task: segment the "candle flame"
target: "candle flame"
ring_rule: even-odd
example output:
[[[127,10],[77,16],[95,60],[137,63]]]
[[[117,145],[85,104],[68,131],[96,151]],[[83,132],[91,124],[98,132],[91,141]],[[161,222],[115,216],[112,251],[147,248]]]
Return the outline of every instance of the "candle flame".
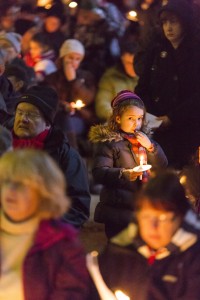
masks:
[[[118,300],[130,300],[130,297],[125,294],[120,290],[116,290],[118,291],[115,291],[115,295],[117,299]]]
[[[137,21],[137,12],[133,10],[131,11],[130,11],[126,14],[126,18],[131,21]]]
[[[76,6],[78,5],[77,2],[73,1],[69,3],[69,7],[72,8],[78,7]]]
[[[84,102],[83,101],[79,99],[80,100],[74,101],[76,102],[71,102],[72,109],[73,108],[80,109],[85,106]]]

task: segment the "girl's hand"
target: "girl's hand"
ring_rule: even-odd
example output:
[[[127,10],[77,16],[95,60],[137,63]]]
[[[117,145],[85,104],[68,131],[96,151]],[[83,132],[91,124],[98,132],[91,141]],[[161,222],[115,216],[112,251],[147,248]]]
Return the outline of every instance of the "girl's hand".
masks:
[[[138,176],[142,175],[142,172],[134,172],[133,169],[124,169],[122,172],[122,178],[124,178],[129,181],[134,181],[136,180]]]
[[[151,148],[152,144],[150,140],[145,133],[144,133],[140,131],[139,131],[135,133],[137,141],[142,145],[140,146],[142,146],[147,149]]]

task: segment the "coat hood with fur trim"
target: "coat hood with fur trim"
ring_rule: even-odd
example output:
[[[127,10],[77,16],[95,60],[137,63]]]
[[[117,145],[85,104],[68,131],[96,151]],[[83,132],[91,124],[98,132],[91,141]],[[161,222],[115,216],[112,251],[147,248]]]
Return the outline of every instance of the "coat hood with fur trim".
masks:
[[[113,141],[117,142],[123,140],[123,138],[119,132],[112,131],[107,125],[95,125],[90,128],[89,135],[88,134],[89,140],[93,143],[106,142],[106,141],[110,142]]]

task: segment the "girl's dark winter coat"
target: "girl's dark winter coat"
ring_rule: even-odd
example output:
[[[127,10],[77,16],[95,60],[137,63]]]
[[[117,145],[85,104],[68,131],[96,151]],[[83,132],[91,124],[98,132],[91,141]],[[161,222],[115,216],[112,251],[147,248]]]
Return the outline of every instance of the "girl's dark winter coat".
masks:
[[[136,193],[139,189],[141,182],[138,178],[136,181],[129,181],[120,176],[123,168],[129,169],[139,165],[139,160],[136,155],[132,150],[131,144],[128,140],[123,138],[119,132],[110,131],[108,127],[103,125],[92,126],[90,133],[90,140],[95,143],[94,150],[94,164],[92,172],[96,182],[101,184],[104,186],[100,195],[100,202],[97,206],[95,213],[95,221],[105,223],[105,225],[109,223],[118,224],[120,230],[131,220],[134,206],[134,200]],[[155,145],[155,150],[153,153],[147,152],[147,156],[148,164],[152,165],[154,169],[162,168],[167,166],[167,159],[161,147],[154,141],[151,142]]]

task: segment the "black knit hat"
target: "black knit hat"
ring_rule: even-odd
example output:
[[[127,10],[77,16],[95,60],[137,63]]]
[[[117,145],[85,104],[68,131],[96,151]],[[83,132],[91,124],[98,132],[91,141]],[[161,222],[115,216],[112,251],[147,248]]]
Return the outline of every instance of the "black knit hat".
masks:
[[[50,122],[52,125],[57,110],[58,102],[58,96],[55,90],[50,87],[36,86],[32,86],[18,99],[17,104],[22,103],[22,102],[29,103],[37,107],[43,114],[46,120]]]

